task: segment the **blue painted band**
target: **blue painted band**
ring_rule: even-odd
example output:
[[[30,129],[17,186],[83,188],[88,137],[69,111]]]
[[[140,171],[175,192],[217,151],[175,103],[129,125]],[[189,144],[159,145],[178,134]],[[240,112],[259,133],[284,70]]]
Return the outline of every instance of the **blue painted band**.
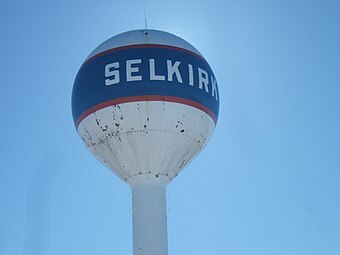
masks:
[[[215,114],[217,120],[219,108],[219,97],[217,85],[215,77],[208,63],[199,56],[193,53],[185,51],[180,51],[176,49],[162,45],[150,47],[145,47],[145,45],[135,45],[118,50],[108,51],[103,54],[99,54],[83,64],[80,69],[75,80],[72,95],[72,111],[75,124],[80,116],[90,109],[104,102],[125,97],[135,97],[149,95],[167,96],[181,98],[195,102],[202,105]],[[112,67],[108,70],[119,72],[119,82],[108,85],[105,80],[112,80],[114,77],[105,72],[105,66],[112,63],[118,63],[119,67]],[[129,69],[126,61],[138,59],[137,63],[132,64]],[[154,67],[153,72],[151,66],[150,59],[153,59]],[[176,60],[180,62],[176,68],[175,66]],[[130,80],[136,78],[141,80]]]

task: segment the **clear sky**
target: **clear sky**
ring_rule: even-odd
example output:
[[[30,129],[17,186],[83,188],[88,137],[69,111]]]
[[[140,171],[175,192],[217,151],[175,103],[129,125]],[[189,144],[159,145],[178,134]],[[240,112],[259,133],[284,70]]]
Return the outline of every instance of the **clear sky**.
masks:
[[[1,163],[0,169],[0,255],[93,255],[132,254],[131,211],[130,189],[90,155],[77,136],[71,115],[70,99],[74,78],[83,60],[101,42],[119,33],[144,27],[144,5],[148,21],[148,27],[167,31],[180,36],[194,45],[208,60],[218,80],[221,102],[219,123],[207,148],[168,187],[168,217],[169,255],[205,254],[262,255],[336,255],[340,253],[340,0],[281,1],[277,0],[193,1],[176,0],[168,1],[68,1],[64,0],[26,1],[1,1],[0,8],[1,51],[0,68]]]

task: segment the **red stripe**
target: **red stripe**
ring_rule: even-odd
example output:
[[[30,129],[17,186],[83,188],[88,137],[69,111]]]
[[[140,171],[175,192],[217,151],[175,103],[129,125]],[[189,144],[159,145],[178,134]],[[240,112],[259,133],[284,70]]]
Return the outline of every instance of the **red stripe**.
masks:
[[[81,121],[91,114],[101,109],[111,106],[126,103],[132,102],[149,101],[161,101],[179,103],[194,107],[200,110],[201,110],[207,114],[213,119],[215,123],[217,122],[217,118],[216,116],[210,109],[203,105],[194,101],[177,97],[171,96],[150,95],[147,95],[143,96],[133,96],[115,99],[104,102],[94,106],[86,111],[82,114],[80,115],[76,122],[76,127],[77,129]]]
[[[128,49],[139,48],[156,48],[169,49],[179,51],[181,51],[195,56],[206,62],[206,60],[200,55],[189,50],[174,46],[167,45],[153,44],[138,44],[134,45],[130,45],[118,47],[106,50],[95,55],[87,59],[84,63],[84,64],[89,62],[96,58],[115,51],[119,51]]]

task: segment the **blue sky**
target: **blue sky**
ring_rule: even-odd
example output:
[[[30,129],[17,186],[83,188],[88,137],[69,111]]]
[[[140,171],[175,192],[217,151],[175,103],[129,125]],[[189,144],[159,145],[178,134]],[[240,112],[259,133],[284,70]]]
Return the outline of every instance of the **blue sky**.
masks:
[[[144,5],[149,27],[175,33],[191,43],[206,57],[218,80],[221,102],[219,122],[212,139],[204,151],[168,187],[168,218],[169,254],[293,255],[340,254],[340,21],[340,1],[334,1],[150,1],[15,1],[3,1],[0,5],[1,52],[0,63],[1,136],[0,197],[0,255],[75,254],[132,254],[131,215],[131,195],[128,187],[90,155],[80,141],[73,125],[70,102],[74,78],[83,60],[101,42],[119,33],[144,27]]]

